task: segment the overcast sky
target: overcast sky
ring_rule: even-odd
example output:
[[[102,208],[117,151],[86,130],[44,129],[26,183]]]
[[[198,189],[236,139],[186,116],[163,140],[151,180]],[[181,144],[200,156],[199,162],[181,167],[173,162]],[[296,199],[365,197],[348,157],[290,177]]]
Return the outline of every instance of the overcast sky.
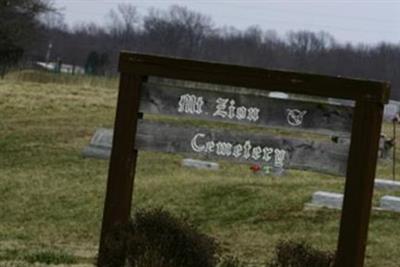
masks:
[[[273,1],[269,0],[130,0],[53,0],[57,7],[64,8],[65,20],[70,25],[81,22],[95,22],[104,25],[109,10],[117,7],[118,3],[131,3],[136,6],[141,14],[145,15],[150,7],[165,9],[172,5],[177,4],[210,16],[214,22],[216,26],[233,26],[239,29],[245,29],[252,25],[258,25],[264,30],[276,30],[282,37],[287,31],[294,30],[326,31],[330,33],[340,42],[364,43],[373,44],[383,41],[400,44],[400,0],[384,1],[369,1],[355,0],[351,1],[327,0],[290,0]]]

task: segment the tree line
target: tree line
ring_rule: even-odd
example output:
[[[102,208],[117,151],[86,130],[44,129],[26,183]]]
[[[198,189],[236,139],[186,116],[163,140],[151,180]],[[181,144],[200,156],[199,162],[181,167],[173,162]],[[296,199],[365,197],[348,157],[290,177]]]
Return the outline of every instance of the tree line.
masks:
[[[43,12],[38,20],[40,32],[35,41],[24,48],[26,58],[30,60],[53,61],[60,60],[64,63],[82,66],[90,73],[102,75],[117,73],[118,52],[123,50],[228,63],[269,68],[290,70],[332,75],[390,81],[393,89],[392,98],[400,100],[400,42],[396,44],[383,42],[375,45],[342,43],[337,42],[333,36],[326,32],[294,31],[281,35],[272,30],[264,30],[258,26],[252,26],[243,31],[230,27],[216,27],[210,17],[181,6],[171,6],[168,10],[151,9],[145,14],[140,14],[135,6],[130,4],[122,4],[109,12],[106,24],[87,23],[69,27],[63,22],[62,14],[55,12]]]

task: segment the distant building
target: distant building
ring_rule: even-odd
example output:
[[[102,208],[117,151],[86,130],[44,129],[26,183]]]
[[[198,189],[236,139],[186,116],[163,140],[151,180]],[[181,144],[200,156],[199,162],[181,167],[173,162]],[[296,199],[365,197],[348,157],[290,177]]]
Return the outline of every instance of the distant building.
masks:
[[[48,62],[50,63],[42,62],[35,62],[35,66],[40,69],[49,71],[56,72],[71,74],[85,74],[85,71],[83,67],[67,64],[61,64],[54,62]]]

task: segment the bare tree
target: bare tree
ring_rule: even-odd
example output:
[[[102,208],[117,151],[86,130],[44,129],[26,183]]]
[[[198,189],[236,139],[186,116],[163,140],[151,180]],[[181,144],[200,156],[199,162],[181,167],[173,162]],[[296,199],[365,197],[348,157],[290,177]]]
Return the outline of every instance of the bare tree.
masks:
[[[203,42],[205,38],[213,33],[213,26],[210,18],[199,13],[191,11],[184,7],[178,6],[172,6],[169,10],[164,12],[153,8],[144,19],[143,27],[147,43],[153,42],[151,48],[156,51],[156,47],[161,48],[161,53],[165,54],[170,53],[186,57],[194,57],[202,55]]]
[[[136,32],[138,31],[140,18],[138,13],[136,7],[130,4],[119,4],[117,10],[112,9],[109,13],[109,19],[110,21],[107,28],[111,36],[118,42],[121,47],[126,49],[130,47],[130,46],[134,41]]]
[[[37,38],[40,26],[39,15],[53,10],[49,1],[41,0],[15,0],[11,1],[7,0],[0,0],[0,65],[3,75],[7,68],[21,59],[25,49]]]
[[[184,57],[264,67],[305,71],[324,74],[388,80],[392,82],[394,90],[392,96],[400,100],[400,44],[357,45],[337,43],[331,35],[325,32],[315,32],[305,31],[291,32],[282,37],[273,31],[265,31],[256,25],[244,30],[239,30],[232,27],[216,28],[209,17],[180,6],[173,6],[166,10],[152,9],[142,17],[134,6],[125,4],[110,12],[109,17],[109,23],[106,28],[95,24],[82,24],[68,30],[55,20],[45,23],[44,28],[47,36],[40,45],[35,44],[32,50],[44,55],[51,38],[53,45],[53,55],[62,58],[64,62],[83,65],[91,52],[95,51],[99,56],[104,54],[104,58],[97,74],[115,72],[117,68],[118,54],[121,49],[127,49],[142,52]],[[1,30],[4,25],[0,24],[0,34],[3,34]],[[0,16],[1,21],[5,16]]]
[[[46,12],[40,15],[39,17],[40,23],[41,21],[42,26],[48,29],[55,29],[64,31],[68,31],[68,27],[66,23],[65,22],[64,14],[63,13],[54,11],[55,12]]]

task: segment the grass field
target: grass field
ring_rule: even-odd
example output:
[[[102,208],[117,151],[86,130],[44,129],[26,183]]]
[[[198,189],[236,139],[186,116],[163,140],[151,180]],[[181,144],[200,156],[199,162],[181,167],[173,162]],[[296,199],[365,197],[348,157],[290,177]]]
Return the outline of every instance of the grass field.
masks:
[[[25,72],[8,74],[5,80],[0,80],[0,266],[28,266],[44,264],[81,266],[93,264],[97,251],[105,189],[108,161],[81,158],[80,152],[88,143],[96,127],[113,127],[117,90],[117,80]],[[278,177],[253,175],[247,165],[236,165],[221,161],[222,169],[216,172],[187,169],[180,167],[181,156],[156,153],[142,152],[139,157],[135,187],[133,209],[156,207],[161,207],[179,216],[187,216],[204,232],[218,238],[225,255],[236,255],[250,266],[259,266],[272,256],[274,246],[280,240],[304,240],[321,249],[335,250],[337,240],[340,211],[326,209],[304,210],[304,204],[310,200],[313,192],[319,190],[343,192],[343,178],[308,172],[290,171],[284,176]],[[366,261],[366,266],[398,267],[400,252],[400,214],[378,211],[372,211]],[[377,177],[390,179],[391,162],[380,162]],[[400,192],[375,191],[374,204],[378,205],[379,198],[384,194],[400,195]],[[384,131],[391,132],[391,125],[384,125]]]

